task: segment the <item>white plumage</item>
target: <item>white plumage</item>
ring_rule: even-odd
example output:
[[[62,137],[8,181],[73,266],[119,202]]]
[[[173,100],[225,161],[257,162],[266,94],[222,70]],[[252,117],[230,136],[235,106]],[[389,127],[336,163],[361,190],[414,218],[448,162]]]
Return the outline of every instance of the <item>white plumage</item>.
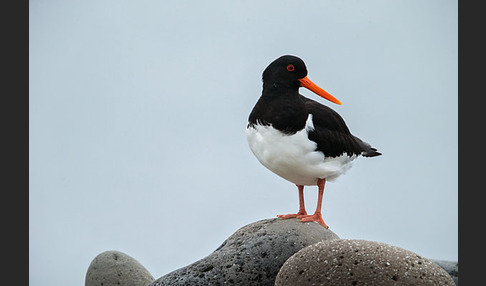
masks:
[[[303,185],[305,186],[316,185],[318,178],[325,179],[330,182],[343,174],[352,166],[352,161],[357,157],[356,155],[350,156],[344,154],[338,157],[332,157],[326,158],[322,152],[316,150],[317,144],[308,138],[308,131],[313,130],[314,126],[312,118],[312,113],[307,117],[306,128],[291,135],[287,135],[269,125],[256,124],[252,126],[247,127],[246,133],[248,142],[250,148],[261,164],[283,178],[297,185]]]

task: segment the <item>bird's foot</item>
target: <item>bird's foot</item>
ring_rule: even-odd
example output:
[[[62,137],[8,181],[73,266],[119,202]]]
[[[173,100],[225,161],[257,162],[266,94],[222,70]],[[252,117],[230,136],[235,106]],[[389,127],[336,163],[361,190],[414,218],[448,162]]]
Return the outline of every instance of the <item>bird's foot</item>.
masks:
[[[322,216],[320,212],[317,212],[312,215],[300,215],[295,218],[297,218],[301,220],[301,222],[309,222],[313,221],[317,222],[321,225],[327,229],[329,228],[324,222]]]
[[[307,214],[307,212],[305,211],[299,211],[298,213],[294,214],[278,215],[276,216],[282,219],[297,218],[300,216],[306,216]]]

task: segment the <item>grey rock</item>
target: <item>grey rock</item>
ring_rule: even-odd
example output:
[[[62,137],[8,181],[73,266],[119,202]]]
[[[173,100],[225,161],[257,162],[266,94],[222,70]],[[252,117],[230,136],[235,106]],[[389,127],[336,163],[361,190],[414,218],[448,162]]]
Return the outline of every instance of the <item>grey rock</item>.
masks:
[[[221,285],[225,284],[242,285],[274,285],[275,277],[286,260],[295,253],[305,247],[321,241],[339,238],[336,234],[315,222],[303,223],[296,219],[283,220],[278,218],[262,220],[245,226],[238,230],[210,255],[194,263],[163,276],[155,281],[151,286],[166,285]]]
[[[435,263],[441,267],[446,271],[447,271],[452,278],[456,285],[458,285],[458,262],[456,261],[448,261],[431,259],[430,260]]]
[[[85,280],[85,286],[145,286],[154,281],[153,277],[138,261],[124,253],[117,251],[106,251],[96,256],[90,264],[88,268]]]
[[[305,248],[295,254],[287,260],[276,277],[276,286],[310,285],[373,285],[377,286],[386,285],[455,285],[453,280],[445,270],[431,261],[413,252],[391,245],[379,242],[360,240],[339,239],[320,242]]]

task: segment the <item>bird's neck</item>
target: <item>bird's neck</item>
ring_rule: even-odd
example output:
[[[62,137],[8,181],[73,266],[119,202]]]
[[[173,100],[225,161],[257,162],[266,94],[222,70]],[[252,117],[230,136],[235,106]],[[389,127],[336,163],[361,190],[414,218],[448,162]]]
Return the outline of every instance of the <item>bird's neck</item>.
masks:
[[[299,86],[289,86],[284,83],[283,83],[276,81],[271,81],[269,82],[264,82],[263,85],[263,89],[262,96],[293,96],[297,97],[299,96],[298,89],[299,91]]]
[[[279,130],[285,133],[292,134],[304,128],[308,114],[304,103],[300,97],[298,90],[293,91],[288,89],[279,90],[278,86],[273,89],[264,89],[260,98],[249,117],[249,121],[250,125],[257,124],[261,124],[270,125]]]

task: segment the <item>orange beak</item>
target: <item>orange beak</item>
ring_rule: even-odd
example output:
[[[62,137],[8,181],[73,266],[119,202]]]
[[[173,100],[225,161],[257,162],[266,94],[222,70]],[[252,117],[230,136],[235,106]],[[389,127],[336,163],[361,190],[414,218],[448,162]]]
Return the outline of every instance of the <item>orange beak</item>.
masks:
[[[342,103],[333,96],[318,86],[314,83],[306,76],[306,77],[299,79],[301,86],[306,88],[310,90],[320,96],[334,103],[341,105]]]

